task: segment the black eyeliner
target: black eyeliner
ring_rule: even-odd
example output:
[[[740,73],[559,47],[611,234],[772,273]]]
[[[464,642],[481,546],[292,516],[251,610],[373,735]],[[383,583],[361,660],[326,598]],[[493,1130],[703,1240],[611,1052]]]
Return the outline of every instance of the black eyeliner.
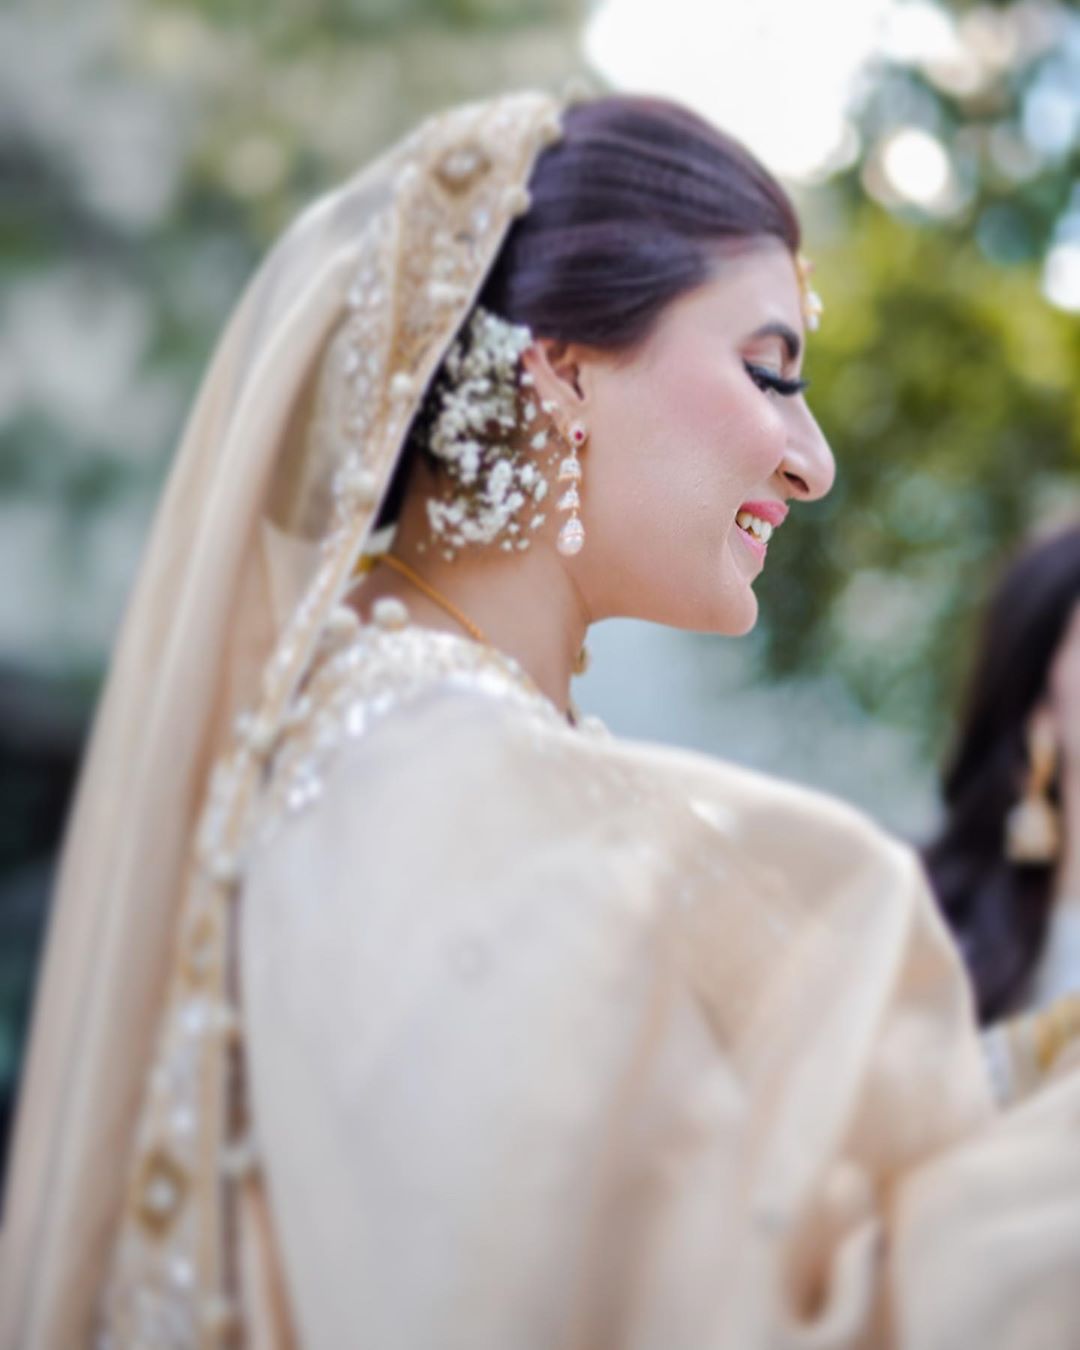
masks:
[[[809,387],[809,382],[806,378],[788,379],[778,375],[763,367],[744,361],[745,368],[759,388],[771,390],[785,397],[795,396]]]

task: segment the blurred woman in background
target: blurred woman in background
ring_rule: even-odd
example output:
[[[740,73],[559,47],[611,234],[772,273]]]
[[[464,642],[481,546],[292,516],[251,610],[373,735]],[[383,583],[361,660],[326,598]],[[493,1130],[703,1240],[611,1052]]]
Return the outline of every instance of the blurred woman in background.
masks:
[[[945,817],[939,833],[924,852],[926,866],[945,915],[959,941],[972,976],[981,1020],[985,1023],[1028,1007],[1043,1007],[1059,996],[1080,990],[1080,527],[1077,523],[1029,546],[1005,571],[993,594],[974,659],[967,701],[944,778]]]

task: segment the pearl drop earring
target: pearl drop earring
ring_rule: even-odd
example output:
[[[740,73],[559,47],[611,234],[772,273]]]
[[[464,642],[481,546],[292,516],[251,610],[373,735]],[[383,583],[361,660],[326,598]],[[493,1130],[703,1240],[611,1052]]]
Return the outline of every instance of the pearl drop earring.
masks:
[[[574,421],[570,426],[567,438],[571,453],[561,461],[556,478],[561,482],[568,482],[569,486],[557,502],[557,509],[572,512],[559,531],[556,547],[563,556],[572,556],[578,553],[583,546],[585,537],[584,527],[578,515],[580,504],[579,484],[582,477],[582,470],[577,451],[584,446],[588,438],[588,430],[581,421]]]

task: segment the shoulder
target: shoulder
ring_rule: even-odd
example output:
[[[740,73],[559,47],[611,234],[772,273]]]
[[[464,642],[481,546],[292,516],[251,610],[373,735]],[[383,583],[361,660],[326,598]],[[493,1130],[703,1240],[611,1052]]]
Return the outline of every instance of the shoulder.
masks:
[[[610,739],[608,753],[636,765],[638,772],[665,783],[668,790],[686,803],[692,815],[715,832],[727,835],[745,855],[771,865],[826,866],[834,873],[842,863],[846,872],[862,863],[897,867],[908,873],[917,862],[912,850],[856,805],[820,790],[698,751],[647,742]]]
[[[404,783],[428,773],[433,762],[453,766],[460,782],[472,777],[498,749],[524,743],[541,733],[571,730],[513,660],[479,643],[417,626],[385,627],[367,625],[342,634],[333,648],[322,652],[292,708],[269,760],[255,824],[256,835],[264,840],[290,819],[304,814],[325,797],[328,783],[344,769],[362,767]]]
[[[794,934],[824,925],[857,945],[905,943],[914,926],[936,947],[947,945],[944,926],[936,912],[917,855],[859,808],[823,792],[700,753],[657,745],[622,742],[614,752],[633,761],[636,774],[663,784],[663,805],[646,812],[647,837],[660,839],[667,864],[678,876],[677,892],[697,916],[695,924],[724,925],[731,941],[751,935],[777,958]]]
[[[725,767],[725,790],[736,794],[743,805],[744,830],[748,836],[775,845],[803,840],[809,848],[817,841],[819,851],[827,850],[835,858],[838,848],[855,857],[867,853],[877,855],[884,853],[898,860],[911,861],[914,856],[910,847],[891,834],[860,806],[815,788],[730,765]],[[778,839],[777,828],[784,830]]]
[[[330,798],[362,799],[366,819],[379,820],[390,810],[406,810],[429,830],[472,816],[498,799],[499,815],[529,816],[537,838],[590,826],[597,840],[635,854],[660,844],[671,860],[736,855],[740,873],[787,878],[805,889],[847,881],[880,884],[885,873],[911,878],[915,857],[859,809],[826,794],[704,754],[570,727],[512,660],[480,644],[413,626],[388,630],[367,625],[320,661],[299,701],[290,727],[273,756],[259,811],[263,839]]]

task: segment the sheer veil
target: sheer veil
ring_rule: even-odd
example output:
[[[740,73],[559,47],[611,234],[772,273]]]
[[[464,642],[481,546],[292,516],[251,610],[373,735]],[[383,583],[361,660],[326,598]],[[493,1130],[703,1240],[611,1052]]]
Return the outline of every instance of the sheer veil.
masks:
[[[226,1238],[234,1188],[225,1160],[243,1130],[241,1010],[235,1006],[232,900],[243,865],[245,820],[275,734],[286,725],[311,655],[347,621],[338,602],[368,538],[425,387],[475,299],[511,223],[528,205],[527,185],[536,156],[559,136],[560,103],[543,93],[523,93],[456,108],[437,116],[299,217],[269,254],[239,303],[212,359],[184,433],[116,647],[66,837],[17,1118],[0,1260],[0,1347],[70,1346],[87,1342],[113,1252],[113,1281],[161,1283],[163,1259],[185,1262],[191,1278],[175,1292],[171,1315],[199,1344],[218,1344],[234,1288]],[[198,1079],[199,1114],[185,1147],[167,1132],[168,1083],[185,1074]],[[207,1033],[192,1040],[192,1018],[210,1010]]]

